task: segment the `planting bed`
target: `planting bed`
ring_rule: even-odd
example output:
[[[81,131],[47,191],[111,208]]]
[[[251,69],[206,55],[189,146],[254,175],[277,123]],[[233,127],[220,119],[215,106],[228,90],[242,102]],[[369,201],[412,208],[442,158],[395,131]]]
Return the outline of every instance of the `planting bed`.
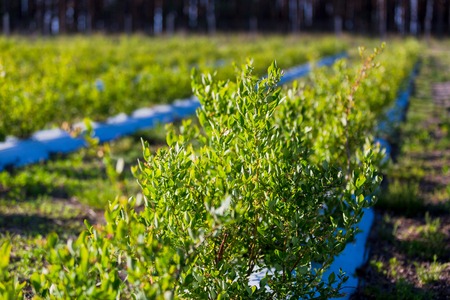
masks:
[[[276,58],[280,67],[286,68],[312,60],[344,51],[347,47],[344,42],[331,38],[305,38],[268,36],[258,37],[235,36],[195,37],[185,39],[181,36],[158,38],[118,36],[114,37],[92,36],[88,39],[80,37],[65,37],[52,39],[0,38],[0,76],[1,80],[0,95],[2,102],[0,109],[0,141],[10,134],[20,138],[28,137],[35,131],[46,128],[60,128],[63,124],[70,125],[86,118],[98,121],[104,121],[109,117],[121,113],[131,114],[135,109],[172,102],[177,99],[190,97],[192,93],[190,85],[190,72],[193,67],[203,71],[217,71],[220,78],[230,78],[234,73],[233,62],[239,65],[244,64],[247,58],[253,58],[256,74],[263,75],[269,63]]]
[[[390,164],[385,178],[386,186],[376,206],[375,224],[368,242],[369,256],[368,263],[357,272],[363,283],[353,299],[450,299],[450,177],[449,173],[450,159],[449,115],[446,106],[447,97],[445,87],[450,78],[450,56],[448,52],[448,42],[433,42],[422,56],[422,62],[405,123],[398,129],[396,137],[398,152],[395,162]]]
[[[238,161],[258,157],[239,149],[243,139],[252,145],[249,149],[264,147],[243,134],[240,139],[225,138],[231,131],[224,130],[215,143],[215,134],[206,120],[237,126],[235,130],[248,130],[225,116],[234,114],[233,106],[210,106],[208,92],[208,78],[195,86],[206,111],[199,121],[208,135],[212,135],[212,142],[204,146],[221,151],[219,143],[235,143],[236,153],[225,151],[221,157],[230,160],[231,171],[212,155],[212,169],[203,175],[196,159],[191,161],[197,168],[189,172],[190,180],[180,178],[177,174],[184,174],[183,160],[196,155],[183,145],[185,139],[193,137],[190,129],[199,125],[196,119],[184,124],[177,138],[171,128],[166,140],[166,132],[160,127],[144,131],[108,144],[97,144],[97,140],[88,138],[88,148],[68,156],[57,156],[49,162],[0,173],[1,250],[4,258],[0,263],[9,273],[0,273],[0,291],[5,295],[21,294],[11,288],[2,290],[2,283],[22,289],[25,296],[95,298],[127,298],[133,293],[139,298],[145,295],[152,297],[180,296],[186,298],[208,298],[241,296],[262,297],[265,289],[249,290],[244,276],[232,276],[230,272],[242,272],[232,260],[244,259],[226,246],[239,242],[237,236],[260,238],[279,232],[280,222],[268,229],[261,224],[256,234],[239,226],[253,223],[251,218],[242,223],[227,213],[229,204],[245,206],[245,194],[228,185],[243,176],[244,187],[259,196],[258,186],[274,183],[264,180],[271,172],[251,177],[252,172],[266,172],[264,168],[291,168],[282,164],[284,157],[249,165],[249,173],[233,169],[233,155],[240,155]],[[393,103],[412,69],[418,47],[414,41],[402,42],[411,52],[404,52],[394,40],[384,53],[374,59],[383,65],[379,69],[369,63],[358,64],[357,53],[351,52],[347,65],[341,61],[330,70],[317,70],[309,77],[280,92],[287,98],[273,114],[273,122],[283,130],[297,128],[307,153],[291,144],[289,137],[282,148],[295,150],[304,155],[302,163],[317,175],[326,170],[329,180],[347,180],[347,186],[334,182],[332,188],[343,192],[346,205],[353,205],[356,212],[369,204],[359,196],[369,196],[377,185],[378,166],[374,155],[373,161],[366,160],[370,146],[366,143],[366,153],[359,153],[366,136],[370,137],[377,121]],[[265,296],[299,295],[310,296],[337,295],[336,290],[320,288],[320,282],[333,287],[333,276],[316,279],[306,261],[320,261],[328,267],[343,246],[338,242],[333,249],[321,241],[322,228],[312,227],[314,239],[298,237],[291,240],[305,249],[282,250],[277,243],[270,243],[264,238],[260,241],[267,246],[261,247],[272,267],[283,254],[286,261],[293,258],[288,268],[301,262],[294,271],[303,276],[296,278],[274,277],[261,279],[277,292]],[[279,189],[278,182],[285,180],[280,176],[271,188],[285,196],[295,192],[301,199],[306,194],[329,202],[325,206],[319,202],[317,208],[311,210],[304,204],[298,204],[315,222],[333,230],[346,225],[345,217],[357,222],[360,214],[352,215],[351,210],[337,206],[326,182],[315,182],[310,175],[301,178],[313,187],[312,191],[306,186]],[[417,230],[417,236],[431,235],[440,230],[445,234],[448,211],[442,211],[438,222],[434,210],[426,218],[426,226]],[[366,275],[356,297],[384,297],[393,290],[373,289],[382,281],[370,281]],[[282,201],[274,205],[269,198],[262,209],[253,211],[278,223],[284,212],[278,207],[290,207]],[[182,203],[194,203],[196,197],[202,197],[202,190],[211,197],[206,219],[199,222],[196,212],[205,204],[189,206],[183,215]],[[437,253],[436,260],[418,261],[414,268],[421,270],[441,270],[439,263],[445,263],[445,254]],[[248,126],[256,126],[248,134],[259,131],[262,136],[275,129],[260,127],[257,122],[258,112],[249,109]],[[209,221],[212,225],[208,243],[218,246],[209,250],[198,243],[196,229],[208,230]],[[237,96],[223,89],[221,96],[244,108],[256,99]],[[173,252],[166,242],[172,236],[173,226],[183,226],[191,221],[193,231],[183,230],[173,236],[178,252]],[[133,167],[137,158],[141,157],[140,136],[149,143],[144,149],[144,159],[139,170]],[[260,97],[263,93],[250,82],[243,84],[246,92]],[[192,241],[198,247],[199,261],[191,262],[189,258]],[[288,218],[307,226],[297,207]],[[333,173],[336,165],[342,169],[353,168],[346,178]],[[441,285],[435,284],[433,292],[436,297],[447,295]],[[172,185],[176,180],[197,186],[194,190]],[[395,168],[388,170],[388,182],[404,171]],[[201,184],[216,171],[215,187]],[[201,259],[207,260],[210,253],[222,248],[210,263],[202,266]],[[348,243],[353,233],[349,226],[348,234],[333,232]],[[409,219],[398,218],[397,230],[408,227]],[[166,168],[166,164],[172,164],[177,171],[159,174],[157,170]],[[299,289],[302,278],[311,278],[302,294]],[[277,142],[268,137],[273,146],[267,155],[276,155]],[[233,198],[222,196],[219,184],[230,191]],[[368,267],[358,273],[381,265],[373,260],[374,250]],[[185,263],[194,263],[192,269],[181,268],[176,258]],[[78,239],[78,234],[85,229],[84,219],[93,226]],[[168,236],[162,239],[157,230],[158,226],[167,230]],[[306,176],[301,170],[285,169],[299,176]],[[167,218],[178,216],[176,225],[167,223]],[[297,223],[285,223],[286,231],[294,229]],[[159,242],[158,248],[149,243],[151,236]],[[231,85],[229,89],[238,89],[237,95],[243,95],[242,88]],[[145,249],[151,249],[162,256],[148,255]],[[7,259],[9,240],[12,246],[11,259]],[[139,187],[130,171],[130,166],[139,180]],[[361,158],[369,167],[362,171]],[[131,204],[127,204],[127,197],[136,196]],[[383,195],[379,204],[390,203]],[[319,247],[324,247],[330,251],[320,254]],[[355,99],[351,106],[342,99]],[[223,171],[228,174],[227,181],[221,178]],[[318,185],[324,188],[317,193],[313,191]],[[201,137],[193,145],[205,143]],[[376,213],[376,225],[380,222],[379,212]],[[242,247],[253,244],[249,238]],[[229,112],[223,117],[218,113],[225,110]],[[447,129],[440,125],[440,135]],[[264,265],[264,255],[257,262]],[[358,203],[353,204],[352,198],[357,196]],[[327,214],[335,218],[330,224]],[[300,259],[295,252],[308,257]],[[290,287],[291,291],[284,291],[282,286]],[[235,235],[240,229],[247,233]],[[389,134],[398,132],[395,126]],[[220,263],[222,269],[211,266]],[[186,290],[170,288],[175,285]],[[185,262],[181,253],[186,250]],[[166,149],[166,141],[173,146]],[[154,154],[162,146],[162,153]],[[396,290],[398,296],[405,290]],[[191,154],[178,156],[184,151]],[[208,161],[199,155],[198,160]],[[445,183],[445,176],[438,179]],[[160,249],[168,252],[165,257]],[[337,112],[341,118],[333,117]],[[337,212],[342,210],[344,218]],[[214,187],[214,193],[207,192]]]
[[[61,129],[48,129],[35,132],[29,139],[22,140],[10,137],[8,141],[4,142],[0,142],[0,171],[9,167],[11,168],[22,167],[26,165],[47,160],[53,154],[66,154],[77,150],[88,145],[83,135],[90,134],[102,144],[136,132],[143,129],[155,127],[160,124],[165,124],[194,115],[196,110],[201,105],[195,96],[187,99],[173,101],[175,102],[170,105],[160,105],[142,108],[136,110],[129,116],[123,113],[117,115],[109,118],[103,123],[90,121],[80,122],[73,125],[74,131],[79,131],[78,136],[73,136],[68,132]],[[287,83],[297,78],[307,75],[312,68],[312,64],[308,63],[287,70],[283,78],[278,84]],[[344,53],[319,59],[316,63],[317,67],[329,66],[339,59],[348,56]],[[87,126],[92,127],[91,132],[87,133]]]

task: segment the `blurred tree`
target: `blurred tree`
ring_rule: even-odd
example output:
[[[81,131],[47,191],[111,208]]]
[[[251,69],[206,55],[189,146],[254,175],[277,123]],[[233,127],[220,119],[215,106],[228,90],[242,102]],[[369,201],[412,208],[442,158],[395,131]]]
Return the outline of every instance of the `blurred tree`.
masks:
[[[9,35],[10,33],[10,13],[9,8],[10,10],[9,4],[9,0],[3,0],[3,16],[2,18],[3,32],[5,35]]]
[[[411,4],[410,5],[411,14],[410,19],[410,33],[414,35],[417,35],[419,30],[418,19],[418,0],[410,0]]]
[[[427,0],[424,27],[425,34],[427,38],[430,38],[431,33],[431,29],[433,16],[433,11],[434,1],[432,0]]]
[[[386,17],[387,13],[386,8],[386,0],[377,0],[378,11],[379,33],[382,37],[385,37],[386,35],[386,25],[387,27],[386,21]]]
[[[450,34],[450,0],[251,0],[247,1],[229,0],[2,0],[0,5],[1,25],[3,34],[16,33],[39,33],[46,34],[100,31],[113,32],[129,32],[141,31],[152,34],[171,33],[181,30],[200,32],[233,31],[279,31],[283,32],[318,31],[333,31],[338,35],[345,31],[357,33],[377,33],[383,36],[389,32],[417,35],[421,33],[428,36],[434,33],[441,35]]]
[[[343,30],[343,20],[345,12],[345,4],[344,0],[333,0],[334,21],[334,31],[336,35],[341,35]]]
[[[442,36],[444,29],[444,20],[445,8],[447,4],[450,8],[450,3],[446,3],[448,2],[445,0],[438,0],[436,1],[437,3],[437,27],[436,31],[438,35],[438,36]]]

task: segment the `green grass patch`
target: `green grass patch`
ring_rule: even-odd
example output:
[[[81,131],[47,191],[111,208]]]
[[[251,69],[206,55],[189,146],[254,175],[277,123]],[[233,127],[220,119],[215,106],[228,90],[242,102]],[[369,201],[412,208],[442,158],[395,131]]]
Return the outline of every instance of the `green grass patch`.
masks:
[[[424,202],[419,193],[419,186],[417,182],[412,181],[406,182],[398,180],[393,180],[395,181],[389,183],[387,190],[382,191],[380,195],[376,204],[376,207],[396,213],[404,214],[408,216],[415,215],[423,210],[424,206]]]

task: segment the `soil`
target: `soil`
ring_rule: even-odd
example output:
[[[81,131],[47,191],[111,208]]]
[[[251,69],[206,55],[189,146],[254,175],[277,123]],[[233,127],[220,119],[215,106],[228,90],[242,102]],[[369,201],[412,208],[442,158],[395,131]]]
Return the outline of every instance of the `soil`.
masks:
[[[449,134],[443,131],[440,125],[444,120],[437,118],[435,114],[430,114],[429,118],[422,123],[417,125],[427,129],[430,141],[425,149],[430,149],[425,152],[411,152],[402,154],[412,161],[424,171],[424,175],[419,179],[419,196],[423,201],[423,210],[416,215],[412,216],[376,208],[376,217],[367,244],[369,255],[368,262],[356,272],[361,281],[357,293],[353,294],[352,299],[450,299],[450,202],[448,198],[450,194],[450,171],[443,171],[450,166],[450,149],[444,149],[438,146],[443,139],[450,139]],[[432,85],[433,101],[436,110],[450,109],[450,82],[446,82]],[[438,268],[439,272],[434,272]]]

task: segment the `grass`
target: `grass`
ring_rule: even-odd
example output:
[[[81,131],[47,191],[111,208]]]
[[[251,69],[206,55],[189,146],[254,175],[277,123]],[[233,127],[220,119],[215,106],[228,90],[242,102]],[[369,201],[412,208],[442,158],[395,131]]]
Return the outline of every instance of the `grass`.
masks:
[[[413,181],[407,182],[402,182],[398,180],[389,183],[387,190],[382,193],[378,199],[377,203],[377,207],[383,209],[388,210],[395,213],[404,214],[409,216],[414,215],[422,211],[424,206],[424,203],[419,194],[419,187],[418,183]]]
[[[391,286],[388,292],[377,286],[369,286],[367,287],[364,295],[364,299],[372,299],[395,300],[426,300],[433,299],[433,294],[429,292],[417,288],[403,279],[399,279],[396,283]]]
[[[48,162],[30,166],[8,172],[0,172],[0,246],[9,240],[12,246],[11,261],[8,267],[9,271],[17,275],[20,280],[25,280],[34,272],[42,269],[44,262],[43,246],[50,232],[58,234],[60,244],[75,239],[80,232],[85,229],[84,220],[92,224],[103,223],[103,209],[108,203],[118,197],[127,197],[133,195],[139,195],[141,189],[131,173],[130,167],[137,164],[138,157],[142,157],[142,148],[141,139],[149,141],[154,150],[165,144],[165,128],[160,126],[150,130],[142,131],[132,136],[107,144],[95,146],[67,156],[57,156]],[[122,172],[116,172],[116,163],[123,160],[124,166]]]
[[[433,101],[432,87],[434,83],[450,81],[450,72],[445,72],[450,66],[450,53],[441,50],[449,46],[444,42],[434,42],[432,47],[440,49],[429,49],[423,53],[421,72],[416,81],[414,93],[410,103],[406,122],[400,126],[400,133],[396,140],[400,149],[397,161],[391,164],[386,171],[386,187],[381,194],[376,204],[377,216],[369,243],[369,262],[360,272],[365,284],[359,290],[353,299],[450,299],[450,233],[448,226],[450,219],[450,153],[449,113]]]
[[[9,239],[13,247],[10,269],[22,279],[28,278],[31,273],[42,268],[43,262],[42,247],[49,233],[56,232],[60,237],[59,242],[63,244],[72,239],[85,228],[83,221],[87,220],[92,224],[103,222],[102,208],[117,196],[126,197],[139,194],[140,189],[129,169],[142,155],[141,138],[150,142],[154,150],[165,143],[165,131],[161,126],[152,130],[140,132],[134,135],[106,145],[98,145],[67,156],[56,156],[51,161],[0,174],[0,245]],[[430,209],[429,194],[422,193],[423,181],[431,170],[424,162],[425,158],[413,156],[431,150],[437,145],[442,149],[450,140],[448,136],[448,125],[440,125],[448,138],[434,144],[428,133],[436,124],[424,129],[420,124],[436,111],[429,99],[431,91],[429,87],[430,80],[442,72],[431,71],[433,60],[429,58],[416,85],[416,99],[411,104],[407,123],[402,126],[402,154],[396,164],[391,166],[388,172],[389,185],[378,201],[377,207],[381,217],[378,225],[374,229],[375,238],[379,243],[371,246],[380,252],[371,255],[371,262],[368,268],[375,274],[375,280],[366,279],[367,284],[361,293],[364,299],[431,299],[440,294],[424,289],[424,285],[439,281],[448,266],[446,256],[448,237],[443,234],[443,219],[437,217],[430,211],[427,220],[424,212]],[[443,203],[448,202],[449,185],[435,191]],[[116,172],[119,161],[124,163],[123,171]],[[440,167],[441,173],[449,173],[449,169],[444,165]],[[402,272],[402,268],[412,272],[413,276],[409,277]],[[400,239],[404,233],[409,233],[411,240]]]
[[[43,163],[26,167],[9,172],[5,171],[0,173],[0,199],[8,202],[13,201],[20,203],[34,202],[40,197],[47,196],[55,199],[72,200],[96,209],[101,209],[118,195],[136,195],[140,190],[130,170],[130,166],[137,164],[138,158],[142,156],[141,138],[148,141],[156,148],[165,143],[164,127],[158,127],[149,131],[142,131],[132,136],[107,144],[94,146],[66,156],[56,156],[53,160]],[[124,164],[120,172],[115,172],[118,163]]]
[[[429,264],[429,266],[420,265],[419,263],[415,263],[416,268],[418,277],[422,285],[424,285],[439,281],[439,280],[441,276],[444,271],[447,264],[442,264],[436,261],[438,259],[437,258],[436,254],[433,258],[433,262]]]
[[[407,255],[412,258],[416,258],[418,257],[428,261],[436,257],[445,257],[447,249],[447,246],[444,233],[443,233],[439,218],[432,219],[429,214],[427,211],[425,214],[426,225],[414,225],[407,229],[407,233],[409,237],[415,237],[402,241],[401,246],[404,248]]]

